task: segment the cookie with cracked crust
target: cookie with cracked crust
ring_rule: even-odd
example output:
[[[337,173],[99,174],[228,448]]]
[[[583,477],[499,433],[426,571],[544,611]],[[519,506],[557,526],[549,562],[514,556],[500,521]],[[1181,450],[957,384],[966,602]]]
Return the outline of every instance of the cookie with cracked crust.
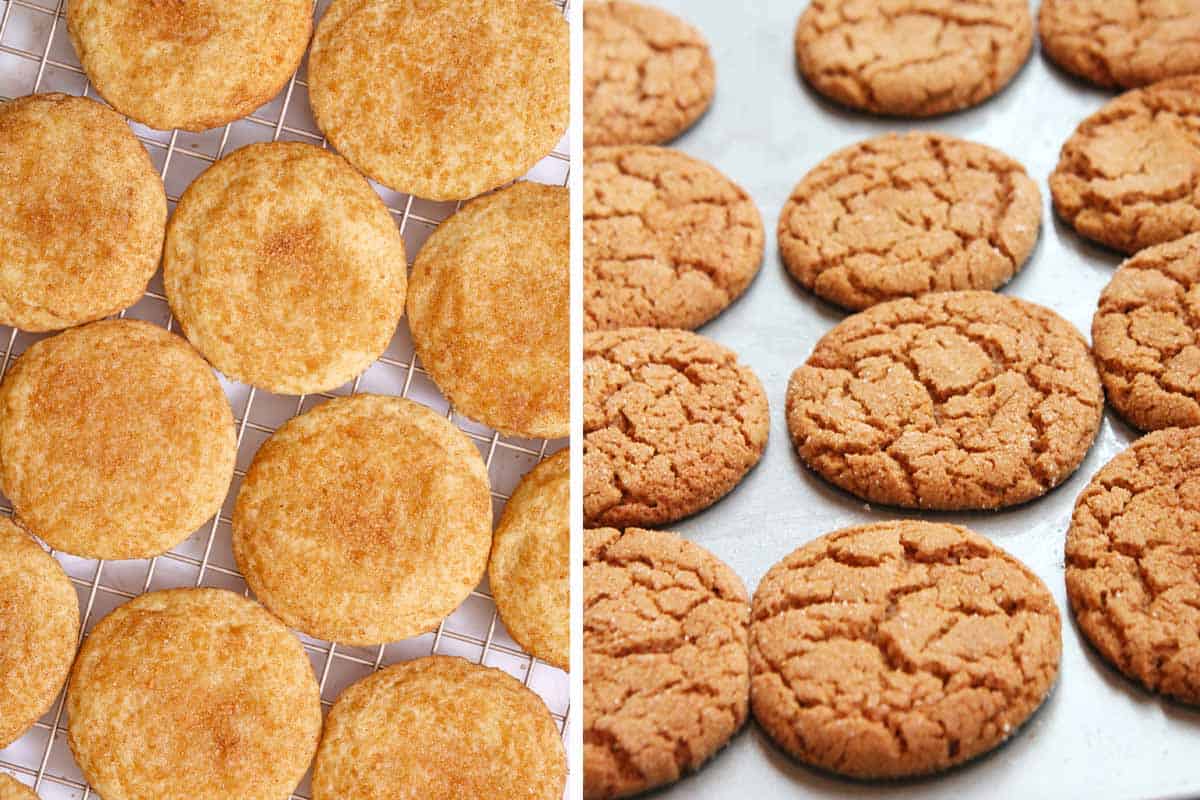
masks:
[[[715,90],[715,67],[707,41],[697,29],[675,15],[658,8],[624,0],[587,3],[584,9],[584,140],[586,145],[663,144],[677,137],[696,122],[710,106]]]
[[[794,37],[799,71],[816,91],[845,106],[884,115],[924,117],[960,110],[982,103],[1007,85],[1029,57],[1033,39],[1033,25],[1027,0],[813,0],[800,18]]]
[[[38,796],[29,788],[4,772],[0,772],[0,800],[38,800]]]
[[[824,299],[853,311],[888,300],[938,291],[1000,288],[1022,267],[1037,241],[1042,203],[1038,188],[1019,163],[991,147],[940,134],[914,132],[902,135],[890,134],[853,145],[826,158],[795,187],[779,218],[778,235],[781,256],[787,269],[800,283]]]
[[[748,716],[749,668],[747,649],[748,598],[743,583],[729,567],[704,548],[669,532],[611,528],[584,531],[584,720],[584,797],[590,800],[627,797],[673,782],[702,766],[740,730]]]
[[[791,553],[768,571],[755,593],[750,627],[751,703],[755,719],[781,748],[806,765],[862,779],[900,778],[939,772],[984,754],[1001,744],[1041,706],[1057,678],[1062,649],[1060,613],[1047,587],[1029,568],[984,537],[960,526],[912,520],[883,522],[843,529],[820,537]]]
[[[793,442],[805,464],[831,483],[867,501],[900,507],[945,510],[994,509],[1022,503],[1046,493],[1073,473],[1086,454],[1098,430],[1104,406],[1100,380],[1085,340],[1071,324],[1046,307],[990,291],[941,292],[880,304],[847,318],[819,341],[806,363],[792,374],[787,391],[787,420]]]
[[[584,201],[584,322],[586,331],[638,326],[693,329],[712,319],[744,293],[760,267],[764,246],[763,224],[758,210],[746,192],[710,165],[676,150],[651,146],[590,147],[585,154]]]
[[[732,490],[761,458],[768,438],[768,408],[766,395],[755,373],[739,362],[736,353],[707,338],[687,331],[629,328],[586,333],[584,343],[584,407],[583,498],[585,524],[593,526],[659,525],[678,520],[710,506]]]

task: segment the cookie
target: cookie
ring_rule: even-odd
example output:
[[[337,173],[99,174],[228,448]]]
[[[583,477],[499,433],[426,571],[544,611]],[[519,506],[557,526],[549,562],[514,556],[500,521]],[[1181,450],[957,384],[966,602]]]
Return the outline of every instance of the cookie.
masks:
[[[17,360],[0,387],[0,481],[21,525],[58,550],[87,558],[108,559],[148,558],[169,551],[219,512],[233,475],[237,446],[231,406],[210,367],[182,338],[150,323],[132,319],[95,322],[35,343]]]
[[[567,130],[569,106],[568,27],[558,7],[546,0],[334,0],[320,21],[308,59],[309,95],[315,120],[332,145],[364,174],[395,190],[435,200],[457,200],[475,196],[522,176],[555,147]]]
[[[730,568],[705,549],[672,533],[634,529],[589,529],[584,536],[584,656],[586,680],[584,686],[584,797],[593,800],[631,796],[675,781],[697,769],[722,748],[743,725],[748,715],[749,669],[747,650],[748,597],[742,582]]]
[[[312,30],[312,0],[244,0],[234,3],[218,0],[71,0],[67,8],[67,30],[86,75],[99,93],[119,112],[153,128],[201,131],[245,117],[278,95],[301,63]]]
[[[165,189],[146,151],[120,116],[94,100],[60,94],[39,94],[0,103],[0,196],[3,200],[0,239],[0,324],[38,332],[64,329],[112,315],[140,299],[160,260],[167,217]]]
[[[313,669],[298,639],[258,604],[229,591],[207,588],[166,590],[144,594],[117,608],[97,624],[82,646],[67,693],[68,742],[85,779],[104,800],[193,800],[237,797],[241,800],[277,800],[292,793],[308,768],[321,735],[322,717],[318,686]]]
[[[232,379],[280,394],[306,394],[330,391],[354,379],[387,349],[404,309],[407,275],[404,242],[389,212],[375,191],[344,159],[313,145],[290,142],[252,144],[216,162],[193,182],[184,193],[168,227],[164,259],[164,287],[170,306],[187,337],[216,368]]]
[[[0,772],[0,800],[38,800],[38,796],[29,788],[4,772]]]
[[[313,774],[313,800],[416,798],[427,800],[457,800],[461,798],[528,798],[532,800],[560,800],[566,784],[566,755],[554,721],[540,698],[507,673],[452,657],[433,656],[393,665],[361,680],[344,691],[330,711]]]
[[[767,571],[755,594],[750,629],[751,703],[755,719],[781,748],[806,765],[862,779],[900,778],[942,771],[997,748],[1040,707],[1057,678],[1062,648],[1060,614],[1046,585],[1022,563],[981,536],[959,526],[912,520],[884,522],[848,528],[822,536],[795,551]]]
[[[883,301],[933,292],[964,289],[995,290],[1004,284],[1023,266],[1037,242],[1042,203],[1038,188],[1018,162],[989,147],[942,134],[914,132],[903,135],[891,134],[861,142],[827,157],[797,185],[779,217],[778,238],[782,260],[792,276],[808,289],[843,308],[857,311]]]
[[[583,512],[587,526],[625,526],[666,524],[707,508],[733,489],[762,456],[768,437],[768,408],[766,395],[756,375],[730,350],[705,337],[685,331],[633,328],[585,334],[583,382],[584,397]]]
[[[1084,339],[1072,325],[1047,308],[989,291],[937,293],[881,304],[847,318],[819,341],[806,363],[792,374],[787,391],[787,421],[794,444],[804,462],[829,482],[869,502],[911,508],[946,510],[993,509],[1019,504],[1046,493],[1067,478],[1084,458],[1099,428],[1104,403],[1099,377]]]
[[[1126,254],[1200,231],[1200,145],[1193,132],[1200,123],[1200,76],[1167,80],[1120,95],[1082,122],[1064,145],[1049,183],[1056,212],[1083,236]]]
[[[585,154],[584,200],[584,323],[587,330],[637,326],[693,329],[712,319],[741,295],[756,275],[763,257],[764,237],[761,216],[748,194],[712,166],[675,150],[653,146],[590,147]]]
[[[670,141],[692,126],[710,106],[715,90],[715,66],[704,34],[683,20],[659,8],[621,0],[589,3],[583,13],[584,144],[589,145],[661,144]]]
[[[78,600],[73,586],[58,562],[8,519],[0,518],[0,710],[0,751],[17,740],[49,709],[66,679],[75,655],[79,626]],[[4,776],[0,772],[0,800],[5,797]]]
[[[425,242],[415,260],[408,297],[407,312],[415,350],[420,362],[457,412],[507,434],[531,438],[565,438],[570,432],[569,386],[570,272],[569,189],[522,182],[471,202],[440,225]]]
[[[569,668],[569,649],[570,600],[569,595],[570,521],[569,450],[564,449],[541,463],[525,476],[509,501],[495,531],[489,565],[489,583],[499,615],[512,638],[534,656],[564,670]]]
[[[1196,541],[1200,534],[1200,504],[1196,490],[1200,483],[1200,428],[1168,428],[1141,437],[1100,470],[1077,499],[1066,541],[1066,588],[1078,627],[1103,657],[1128,677],[1150,690],[1193,705],[1200,704],[1200,582]]]
[[[357,395],[329,401],[287,422],[259,448],[239,492],[232,520],[232,543],[237,565],[257,598],[288,625],[314,637],[352,645],[369,646],[408,638],[432,630],[469,595],[484,573],[492,540],[492,509],[486,468],[475,445],[444,417],[415,402],[395,397]]]
[[[1029,57],[1033,39],[1033,25],[1027,0],[892,0],[813,0],[800,18],[795,34],[797,65],[806,80],[817,91],[842,105],[879,114],[912,117],[925,117],[956,111],[980,104],[1006,86]]]

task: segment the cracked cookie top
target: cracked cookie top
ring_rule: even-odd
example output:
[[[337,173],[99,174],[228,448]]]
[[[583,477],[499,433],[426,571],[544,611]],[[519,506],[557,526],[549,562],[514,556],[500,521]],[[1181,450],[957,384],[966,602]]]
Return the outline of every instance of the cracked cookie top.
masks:
[[[631,328],[588,333],[584,342],[584,518],[587,525],[658,525],[678,520],[710,506],[730,491],[761,458],[768,436],[768,407],[765,393],[755,373],[739,363],[735,353],[711,340],[687,331]]]
[[[1026,60],[1032,47],[1033,29],[1028,0],[813,0],[801,17],[794,36],[799,70],[817,91],[846,106],[882,114],[921,117],[946,113],[979,104],[1005,87]]]
[[[840,530],[816,539],[780,561],[765,575],[754,596],[750,634],[751,702],[755,718],[783,749],[806,764],[858,778],[899,778],[944,770],[996,748],[1042,704],[1057,676],[1061,652],[1060,616],[1051,594],[1039,578],[1016,559],[981,536],[959,526],[918,521],[891,521]]]
[[[1096,436],[1104,406],[1100,380],[1084,339],[1072,325],[1047,308],[990,291],[943,292],[881,304],[847,318],[819,341],[808,361],[791,375],[787,396],[787,420],[794,443],[802,459],[825,479],[867,501],[903,507],[946,510],[991,509],[1027,502],[1056,486],[1076,469]]]
[[[584,795],[589,800],[630,796],[679,779],[684,773],[697,769],[741,728],[747,716],[749,673],[747,650],[748,595],[741,581],[730,568],[705,549],[672,533],[632,529],[598,529],[584,532],[584,655],[586,679],[584,693]]]
[[[839,151],[820,163],[795,187],[779,218],[778,234],[781,256],[790,273],[814,293],[845,308],[856,310],[899,297],[957,289],[995,289],[1007,282],[1023,265],[1037,241],[1041,211],[1039,190],[1020,164],[995,149],[945,135],[916,132],[874,138]]]
[[[653,146],[591,147],[586,152],[584,198],[585,327],[589,330],[636,326],[694,329],[713,318],[743,293],[759,269],[764,249],[763,224],[758,210],[747,193],[709,164],[674,150]]]

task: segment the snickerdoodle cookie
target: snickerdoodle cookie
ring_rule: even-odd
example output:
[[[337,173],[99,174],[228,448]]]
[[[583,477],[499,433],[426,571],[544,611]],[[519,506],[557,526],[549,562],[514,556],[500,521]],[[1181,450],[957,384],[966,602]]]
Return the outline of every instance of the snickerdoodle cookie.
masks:
[[[0,800],[38,800],[38,796],[29,788],[4,772],[0,772]]]

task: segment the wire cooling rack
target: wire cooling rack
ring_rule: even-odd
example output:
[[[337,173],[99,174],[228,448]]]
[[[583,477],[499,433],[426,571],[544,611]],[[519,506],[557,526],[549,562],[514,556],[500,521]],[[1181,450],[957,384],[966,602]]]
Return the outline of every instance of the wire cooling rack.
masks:
[[[95,561],[54,552],[75,585],[79,597],[84,636],[111,610],[143,592],[176,587],[209,586],[248,592],[231,553],[230,526],[234,500],[254,453],[270,434],[290,418],[336,396],[362,391],[404,396],[441,411],[476,443],[487,465],[491,481],[494,513],[498,515],[521,476],[540,460],[564,446],[565,441],[511,439],[455,414],[416,360],[406,321],[402,322],[386,353],[356,380],[330,394],[296,397],[277,396],[220,378],[234,410],[239,453],[233,481],[220,515],[167,554],[144,561]],[[565,739],[570,737],[569,679],[565,673],[529,656],[510,638],[498,617],[485,582],[431,634],[374,648],[357,648],[300,636],[319,680],[323,705],[327,708],[346,686],[383,666],[435,653],[459,656],[510,672],[545,700]],[[171,209],[189,183],[221,156],[252,142],[287,140],[326,144],[310,114],[305,63],[279,96],[245,119],[205,132],[159,131],[132,124],[164,180]],[[66,32],[65,0],[0,0],[0,100],[51,90],[100,99],[81,70]],[[62,696],[25,736],[0,753],[0,768],[33,788],[46,800],[96,798],[75,764],[65,738],[66,718]],[[410,261],[438,223],[454,212],[458,204],[433,202],[376,187],[404,236]],[[142,299],[120,316],[147,320],[179,332],[164,297],[160,272]],[[571,165],[566,139],[526,177],[544,183],[567,185]],[[2,375],[29,345],[43,337],[0,326],[0,371]],[[310,800],[309,779],[306,775],[292,800]],[[314,3],[314,18],[319,19],[330,0]],[[555,0],[566,15],[573,0]],[[12,513],[7,499],[0,497],[0,512]]]

